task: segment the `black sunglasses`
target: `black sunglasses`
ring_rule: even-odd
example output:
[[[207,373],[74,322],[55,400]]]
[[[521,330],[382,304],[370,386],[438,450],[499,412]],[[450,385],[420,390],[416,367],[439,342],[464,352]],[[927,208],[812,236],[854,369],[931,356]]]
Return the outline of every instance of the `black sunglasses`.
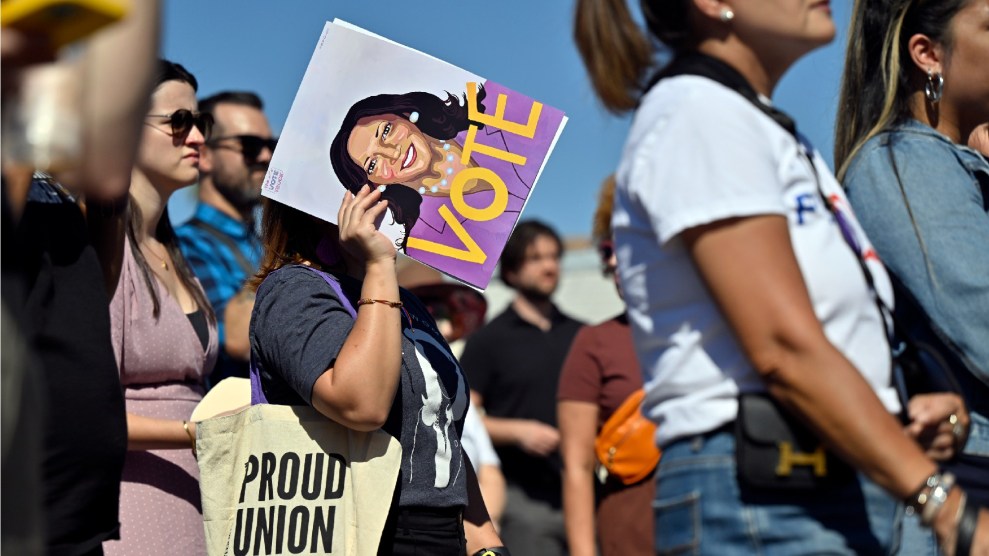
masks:
[[[167,118],[172,131],[172,135],[180,137],[184,136],[191,131],[193,125],[201,132],[205,139],[209,140],[214,121],[213,117],[210,113],[202,112],[193,112],[187,109],[180,109],[170,114],[164,115],[150,114],[145,117]]]
[[[242,155],[246,164],[256,164],[264,148],[267,148],[273,153],[277,145],[277,138],[265,138],[254,135],[234,135],[213,138],[205,144],[213,148],[226,148],[231,150],[235,150],[232,146],[219,144],[220,141],[227,140],[235,140],[239,142]]]
[[[615,271],[612,265],[611,260],[615,252],[614,249],[614,244],[612,240],[603,240],[598,243],[597,248],[602,264],[602,271],[606,276],[611,274]]]

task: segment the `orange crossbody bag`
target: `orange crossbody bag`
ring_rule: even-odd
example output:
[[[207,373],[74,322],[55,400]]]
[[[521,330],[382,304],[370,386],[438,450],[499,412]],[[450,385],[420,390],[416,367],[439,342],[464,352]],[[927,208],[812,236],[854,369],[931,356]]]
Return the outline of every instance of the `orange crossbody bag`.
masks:
[[[654,440],[656,425],[644,417],[640,410],[645,393],[643,389],[638,389],[627,398],[604,424],[595,440],[595,453],[600,464],[606,471],[626,485],[637,483],[648,476],[656,467],[662,455]]]

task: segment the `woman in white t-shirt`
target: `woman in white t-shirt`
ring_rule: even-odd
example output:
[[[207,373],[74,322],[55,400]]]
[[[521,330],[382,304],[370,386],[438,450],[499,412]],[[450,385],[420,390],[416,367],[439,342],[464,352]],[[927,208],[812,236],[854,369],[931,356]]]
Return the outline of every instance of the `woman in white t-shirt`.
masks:
[[[674,61],[645,88],[654,55],[649,42],[631,18],[624,0],[579,0],[576,24],[577,42],[599,96],[612,111],[637,110],[619,169],[614,225],[621,279],[648,393],[642,410],[658,424],[657,440],[663,449],[655,502],[657,552],[662,553],[885,554],[895,550],[895,527],[904,501],[932,525],[946,553],[989,542],[986,515],[964,510],[964,495],[927,455],[954,450],[958,443],[950,424],[968,419],[958,397],[931,395],[902,407],[893,384],[886,327],[875,298],[892,305],[890,281],[822,158],[769,101],[780,76],[800,57],[834,39],[835,29],[827,0],[644,0],[642,7],[651,34],[674,52]],[[797,429],[808,424],[810,444],[784,443],[778,428]],[[773,407],[781,408],[776,418],[738,409]],[[902,411],[910,416],[906,430],[894,417]],[[799,490],[793,483],[799,479],[818,485]],[[842,473],[845,461],[862,473]],[[747,459],[754,447],[767,457]],[[819,438],[832,454],[816,451]],[[752,426],[738,427],[741,414]]]

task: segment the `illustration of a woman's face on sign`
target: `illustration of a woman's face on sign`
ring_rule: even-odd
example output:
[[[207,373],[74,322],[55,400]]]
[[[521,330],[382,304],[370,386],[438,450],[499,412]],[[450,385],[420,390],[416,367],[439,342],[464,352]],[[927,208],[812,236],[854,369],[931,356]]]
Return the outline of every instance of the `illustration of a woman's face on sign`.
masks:
[[[448,92],[446,100],[425,91],[397,95],[385,94],[368,97],[354,104],[345,117],[330,147],[330,159],[337,177],[348,190],[355,193],[364,185],[386,186],[382,196],[388,203],[395,222],[404,226],[406,240],[418,217],[422,196],[448,196],[457,172],[477,165],[472,158],[463,162],[463,142],[460,137],[472,124],[480,129],[483,125],[469,120],[466,93],[462,101]],[[471,180],[463,187],[466,194],[491,188],[486,182]],[[478,110],[483,113],[484,87],[477,94]]]

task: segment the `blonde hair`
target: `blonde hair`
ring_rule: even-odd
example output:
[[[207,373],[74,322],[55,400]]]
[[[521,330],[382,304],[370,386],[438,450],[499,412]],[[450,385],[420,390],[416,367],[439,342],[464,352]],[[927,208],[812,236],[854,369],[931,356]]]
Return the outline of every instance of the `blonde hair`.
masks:
[[[949,22],[969,0],[856,0],[849,29],[845,66],[843,73],[836,120],[834,158],[838,179],[842,181],[850,163],[865,142],[910,115],[909,98],[916,86],[911,84],[911,79],[919,70],[910,63],[907,41],[915,34],[922,34],[946,46],[950,46]]]

